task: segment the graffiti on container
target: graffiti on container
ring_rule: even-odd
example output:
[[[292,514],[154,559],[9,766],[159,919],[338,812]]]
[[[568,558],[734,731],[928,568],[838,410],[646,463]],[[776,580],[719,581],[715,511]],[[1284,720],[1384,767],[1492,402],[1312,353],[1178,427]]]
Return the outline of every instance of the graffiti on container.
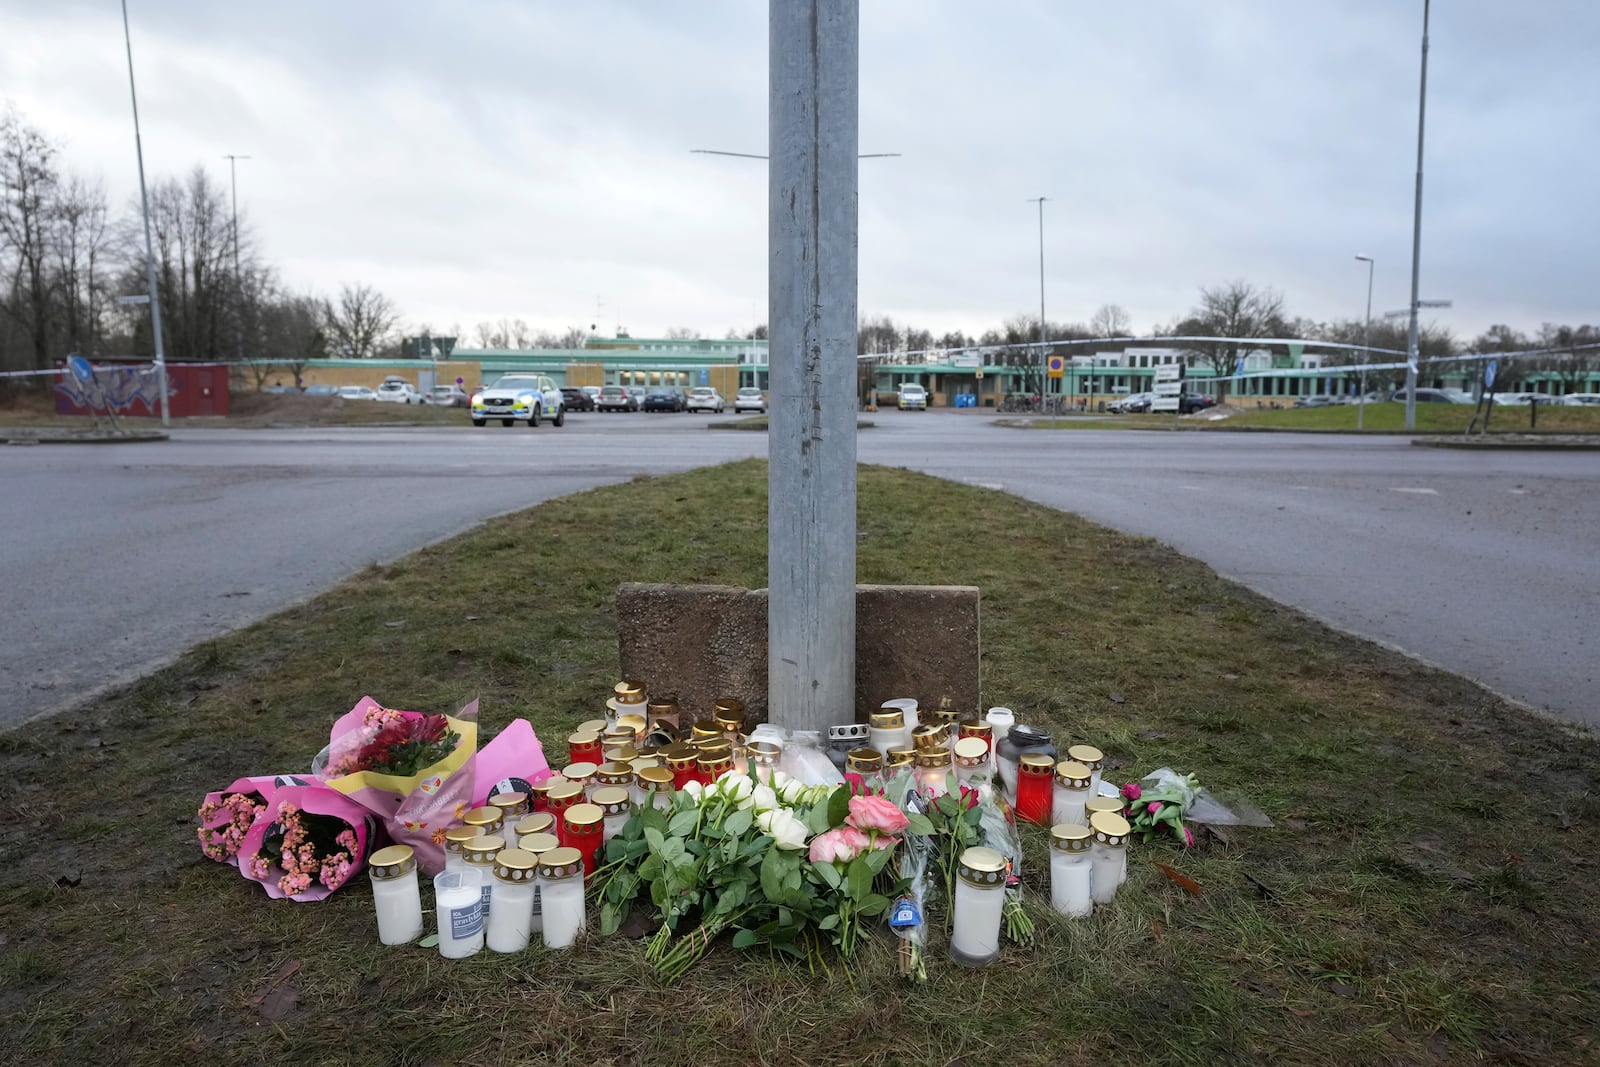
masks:
[[[154,414],[158,409],[160,398],[159,375],[152,365],[136,366],[103,366],[96,368],[92,382],[83,382],[69,374],[61,375],[55,390],[74,407],[90,410],[110,410],[118,414]],[[168,396],[177,395],[169,380]],[[143,411],[134,410],[142,405]]]

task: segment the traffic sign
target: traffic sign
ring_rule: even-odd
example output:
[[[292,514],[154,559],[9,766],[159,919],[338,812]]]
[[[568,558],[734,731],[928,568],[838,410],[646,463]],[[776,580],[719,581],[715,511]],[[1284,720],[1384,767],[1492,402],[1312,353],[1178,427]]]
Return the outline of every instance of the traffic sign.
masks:
[[[137,305],[148,304],[150,300],[149,294],[137,294],[117,297],[117,302],[122,305]]]
[[[1497,359],[1490,359],[1485,366],[1484,375],[1484,384],[1485,388],[1492,389],[1496,377],[1498,361]]]
[[[1047,376],[1050,378],[1059,379],[1064,377],[1064,368],[1065,364],[1064,357],[1053,355],[1047,359]]]

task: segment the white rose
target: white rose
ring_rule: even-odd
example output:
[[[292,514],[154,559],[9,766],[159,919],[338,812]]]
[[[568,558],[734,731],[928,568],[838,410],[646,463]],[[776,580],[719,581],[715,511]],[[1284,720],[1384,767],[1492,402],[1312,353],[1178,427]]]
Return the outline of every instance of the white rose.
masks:
[[[780,849],[797,850],[807,848],[807,828],[804,822],[786,810],[779,809],[772,812],[768,828],[764,831],[772,835],[776,844]]]
[[[717,786],[725,798],[735,801],[742,801],[750,798],[753,793],[754,783],[748,776],[737,772],[731,772],[718,779]]]
[[[688,795],[698,804],[703,799],[704,788],[701,783],[695,780],[691,780],[684,785],[682,791]]]
[[[756,816],[755,823],[758,830],[763,833],[770,833],[771,825],[774,814],[772,810],[765,810],[759,812]]]
[[[786,778],[782,783],[778,783],[775,778],[775,789],[785,804],[792,805],[801,802],[806,790],[802,783],[793,778]]]
[[[770,779],[772,787],[781,795],[787,783],[793,780],[789,775],[780,769],[774,769]]]
[[[755,808],[759,811],[766,811],[778,807],[778,799],[776,793],[769,785],[757,783],[752,794]]]

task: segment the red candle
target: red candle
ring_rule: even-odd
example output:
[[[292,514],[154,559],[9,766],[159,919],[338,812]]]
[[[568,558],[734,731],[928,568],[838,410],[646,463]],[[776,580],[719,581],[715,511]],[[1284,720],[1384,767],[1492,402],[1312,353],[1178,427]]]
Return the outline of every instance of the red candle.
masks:
[[[584,871],[586,877],[594,872],[597,865],[598,852],[603,842],[603,824],[604,812],[597,805],[582,803],[568,808],[563,817],[564,836],[561,840],[564,846],[575,848],[582,854]]]
[[[1054,762],[1050,756],[1039,753],[1025,753],[1019,760],[1015,810],[1018,817],[1043,825],[1051,825],[1052,817]]]
[[[598,732],[581,730],[568,737],[568,763],[591,763],[598,764],[603,761],[602,739]]]
[[[697,761],[698,766],[697,773],[698,779],[702,785],[709,786],[724,774],[732,770],[733,762],[731,755],[718,754],[714,755],[700,756]]]

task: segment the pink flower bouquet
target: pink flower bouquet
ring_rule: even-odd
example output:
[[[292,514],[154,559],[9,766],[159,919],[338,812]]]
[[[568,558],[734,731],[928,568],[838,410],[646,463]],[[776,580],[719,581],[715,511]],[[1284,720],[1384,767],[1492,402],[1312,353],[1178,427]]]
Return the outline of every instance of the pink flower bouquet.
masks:
[[[247,879],[258,882],[272,899],[287,897],[300,902],[321,900],[347,882],[351,876],[361,870],[378,834],[377,820],[363,806],[322,784],[287,786],[277,789],[242,841],[237,853],[240,872]]]
[[[387,708],[366,696],[334,725],[323,783],[351,799],[381,819],[390,839],[413,847],[419,868],[429,877],[444,869],[443,834],[472,806],[477,738],[477,701],[471,702],[455,716],[430,715]]]
[[[256,776],[238,779],[224,789],[207,793],[197,813],[200,824],[196,832],[204,855],[208,858],[237,867],[239,849],[260,812],[266,808],[278,787],[278,780],[273,776]]]

